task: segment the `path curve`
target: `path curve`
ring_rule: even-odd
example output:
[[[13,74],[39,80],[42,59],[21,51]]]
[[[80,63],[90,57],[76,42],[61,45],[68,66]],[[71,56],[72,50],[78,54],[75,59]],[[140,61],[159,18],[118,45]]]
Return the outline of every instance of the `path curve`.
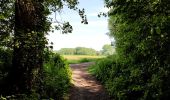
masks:
[[[70,64],[70,65],[72,72],[73,86],[71,87],[69,100],[111,100],[107,94],[105,90],[102,85],[98,82],[96,81],[95,77],[94,77],[87,72],[87,68],[92,64],[95,64],[91,62],[87,62],[89,63],[74,64]]]

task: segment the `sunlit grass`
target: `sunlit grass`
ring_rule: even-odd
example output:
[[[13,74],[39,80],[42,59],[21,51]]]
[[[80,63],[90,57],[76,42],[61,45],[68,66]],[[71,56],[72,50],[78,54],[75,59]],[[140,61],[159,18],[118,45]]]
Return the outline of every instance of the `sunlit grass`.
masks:
[[[96,59],[97,58],[102,58],[106,56],[96,56],[82,55],[63,55],[64,58],[68,60],[79,60],[83,58],[92,58]]]
[[[91,62],[101,58],[104,58],[106,56],[96,56],[82,55],[63,55],[64,58],[67,59],[68,63],[71,64],[81,63],[86,62]]]

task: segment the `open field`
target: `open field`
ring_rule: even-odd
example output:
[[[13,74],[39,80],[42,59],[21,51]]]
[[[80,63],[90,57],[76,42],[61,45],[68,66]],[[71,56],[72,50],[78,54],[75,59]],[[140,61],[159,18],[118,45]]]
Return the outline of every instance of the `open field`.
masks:
[[[67,59],[69,64],[73,64],[77,63],[88,62],[94,61],[101,58],[104,58],[106,56],[96,56],[82,55],[61,55],[66,59]]]
[[[82,55],[62,55],[65,59],[70,60],[79,60],[84,58],[95,59],[102,58],[106,56],[96,56]]]

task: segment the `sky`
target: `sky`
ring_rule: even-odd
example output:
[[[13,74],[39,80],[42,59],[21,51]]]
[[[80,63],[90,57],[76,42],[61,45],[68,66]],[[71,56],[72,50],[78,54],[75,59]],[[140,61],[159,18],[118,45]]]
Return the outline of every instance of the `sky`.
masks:
[[[49,42],[53,42],[54,43],[53,48],[54,50],[58,50],[62,48],[68,48],[83,47],[92,48],[99,51],[100,50],[101,50],[104,44],[110,44],[111,42],[110,38],[105,34],[108,32],[107,21],[108,18],[104,17],[98,17],[99,12],[106,12],[107,10],[108,9],[104,8],[104,0],[93,0],[89,1],[85,0],[79,0],[80,4],[79,3],[79,8],[85,8],[85,13],[87,16],[88,23],[87,25],[81,24],[81,19],[77,12],[67,9],[63,9],[61,14],[56,14],[56,19],[62,21],[69,21],[70,23],[73,27],[73,32],[71,33],[66,34],[62,34],[61,31],[54,31],[54,33],[48,33],[50,34],[46,37],[49,39]],[[54,19],[54,15],[55,14],[51,15]]]

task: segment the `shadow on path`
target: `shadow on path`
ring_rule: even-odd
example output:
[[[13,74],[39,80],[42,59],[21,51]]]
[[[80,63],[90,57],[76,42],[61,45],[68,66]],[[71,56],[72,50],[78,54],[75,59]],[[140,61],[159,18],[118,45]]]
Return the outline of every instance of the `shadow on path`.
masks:
[[[87,68],[92,64],[95,64],[91,62],[89,63],[73,64],[70,65],[70,66],[72,70],[73,85],[70,91],[70,95],[69,100],[111,100],[105,90],[99,82],[97,82],[95,78],[87,72]]]

